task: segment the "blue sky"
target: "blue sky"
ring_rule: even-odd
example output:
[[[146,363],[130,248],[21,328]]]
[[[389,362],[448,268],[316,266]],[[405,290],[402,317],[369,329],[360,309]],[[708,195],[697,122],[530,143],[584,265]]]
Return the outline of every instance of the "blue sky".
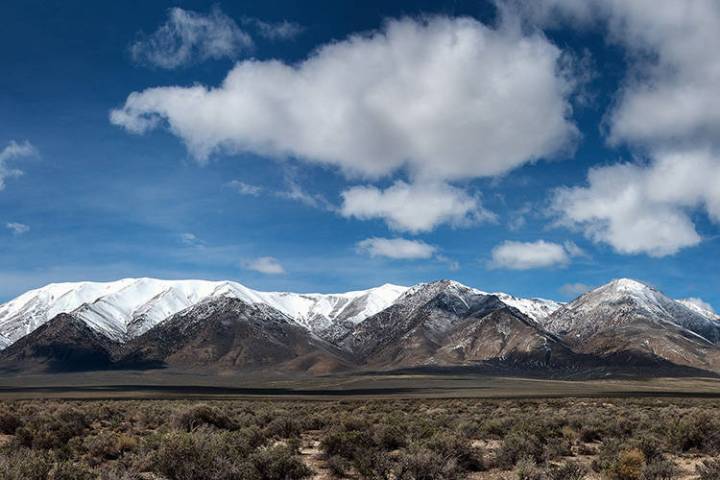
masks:
[[[524,9],[511,2],[452,1],[442,2],[85,2],[9,1],[0,5],[4,26],[0,34],[0,185],[0,301],[52,281],[109,280],[127,276],[234,279],[254,288],[328,292],[451,278],[479,288],[566,300],[585,289],[621,276],[643,280],[676,297],[697,297],[719,306],[720,122],[707,98],[720,98],[710,49],[699,47],[717,39],[720,9],[714,2],[696,1],[686,16],[681,3],[669,2],[644,16],[621,2],[545,1]],[[693,14],[706,21],[695,29]]]

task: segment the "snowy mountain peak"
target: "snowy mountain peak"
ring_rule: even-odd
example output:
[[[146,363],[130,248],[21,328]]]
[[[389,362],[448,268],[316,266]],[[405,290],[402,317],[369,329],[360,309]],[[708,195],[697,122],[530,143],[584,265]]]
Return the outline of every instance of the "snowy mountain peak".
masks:
[[[630,294],[634,294],[648,291],[648,290],[657,292],[656,289],[642,282],[628,278],[620,278],[611,281],[599,288],[609,289]]]
[[[584,294],[557,311],[542,323],[546,328],[555,333],[571,332],[578,337],[586,337],[607,328],[614,328],[640,319],[660,325],[672,325],[684,329],[713,343],[720,341],[720,322],[704,316],[683,304],[668,297],[658,290],[641,282],[624,278],[612,281]]]

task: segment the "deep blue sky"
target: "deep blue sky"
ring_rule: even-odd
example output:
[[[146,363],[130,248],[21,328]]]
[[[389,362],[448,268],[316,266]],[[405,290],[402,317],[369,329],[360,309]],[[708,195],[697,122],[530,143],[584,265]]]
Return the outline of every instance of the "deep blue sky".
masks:
[[[162,129],[135,136],[109,122],[109,111],[122,106],[129,93],[157,86],[219,85],[235,62],[249,57],[297,63],[323,45],[356,32],[380,29],[387,19],[426,14],[473,17],[492,25],[496,8],[479,1],[387,2],[383,1],[147,2],[35,1],[4,1],[0,6],[3,27],[0,31],[0,150],[11,141],[32,143],[38,154],[10,160],[24,175],[7,179],[0,198],[0,301],[51,281],[106,280],[129,276],[232,279],[254,288],[325,292],[365,288],[386,282],[407,284],[449,277],[478,288],[567,300],[567,284],[597,285],[618,277],[631,277],[649,282],[675,297],[698,297],[720,307],[719,229],[701,208],[690,212],[703,242],[663,257],[619,253],[610,245],[588,239],[581,231],[555,226],[545,210],[554,187],[584,185],[588,168],[634,158],[624,144],[609,146],[603,122],[628,68],[624,49],[605,41],[602,31],[547,30],[548,39],[561,49],[591,59],[592,80],[582,88],[592,100],[581,104],[573,100],[572,120],[582,134],[573,156],[530,163],[499,177],[468,179],[459,183],[470,192],[481,193],[484,207],[495,213],[498,221],[467,226],[440,225],[433,230],[415,234],[390,230],[383,221],[345,218],[329,210],[272,194],[242,195],[226,184],[234,180],[261,187],[265,192],[286,191],[289,177],[305,191],[339,205],[341,190],[358,183],[336,169],[293,159],[269,159],[256,153],[216,153],[205,166],[195,160],[178,137]],[[290,41],[269,41],[255,35],[255,50],[234,59],[211,59],[175,69],[152,68],[134,61],[128,49],[140,32],[151,33],[166,21],[171,6],[207,15],[213,4],[239,24],[244,17],[270,22],[290,21],[303,27],[302,32]],[[559,244],[571,240],[585,252],[564,265],[518,270],[490,267],[491,250],[504,241],[534,242],[541,239]],[[437,247],[435,258],[410,260],[370,257],[357,249],[357,243],[369,237],[402,237]],[[268,275],[248,268],[258,257],[274,257],[286,272]],[[385,187],[405,174],[398,172],[373,183]],[[20,223],[30,228],[24,234],[3,228],[8,223]],[[529,209],[524,225],[509,226],[524,208]]]

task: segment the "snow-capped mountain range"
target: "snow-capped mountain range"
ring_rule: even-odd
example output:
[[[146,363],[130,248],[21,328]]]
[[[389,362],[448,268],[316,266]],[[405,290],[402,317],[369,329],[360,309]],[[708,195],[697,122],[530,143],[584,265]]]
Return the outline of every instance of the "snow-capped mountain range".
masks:
[[[70,313],[81,319],[91,328],[115,341],[121,342],[140,335],[178,312],[211,298],[236,298],[251,304],[266,304],[285,314],[299,324],[313,332],[321,331],[335,322],[357,323],[387,307],[405,291],[406,287],[388,284],[367,290],[333,294],[300,294],[285,292],[264,292],[253,290],[237,282],[193,280],[164,280],[142,278],[103,282],[56,283],[28,292],[0,306],[0,341],[5,347],[30,333],[60,313]]]
[[[318,373],[352,369],[388,369],[426,367],[485,366],[578,372],[609,368],[636,368],[654,371],[720,372],[720,317],[698,300],[674,300],[648,285],[629,279],[618,279],[588,292],[567,304],[536,298],[519,298],[503,292],[489,293],[448,279],[406,287],[388,284],[366,290],[334,294],[308,294],[258,291],[231,281],[180,280],[176,281],[142,278],[103,283],[87,282],[53,284],[28,292],[0,306],[0,364],[14,370],[23,370],[23,364],[54,371],[70,368],[203,368],[226,370],[269,368]]]
[[[110,282],[55,283],[27,292],[0,306],[0,348],[4,348],[33,331],[60,313],[70,313],[82,320],[91,328],[115,341],[123,342],[142,334],[176,313],[210,298],[236,298],[251,304],[263,304],[273,307],[313,333],[318,333],[336,324],[356,324],[388,307],[410,288],[389,284],[365,290],[333,294],[311,294],[284,292],[264,292],[251,289],[237,282],[228,281],[136,279],[131,278]],[[503,302],[518,309],[536,321],[545,318],[562,304],[551,300],[518,298],[505,293],[495,293]],[[488,293],[472,289],[479,294]]]

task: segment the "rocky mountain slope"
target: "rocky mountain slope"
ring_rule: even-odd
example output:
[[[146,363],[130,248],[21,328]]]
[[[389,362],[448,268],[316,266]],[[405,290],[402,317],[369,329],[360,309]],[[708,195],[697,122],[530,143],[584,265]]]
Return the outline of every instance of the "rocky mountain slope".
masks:
[[[85,322],[69,314],[59,314],[50,321],[45,323],[28,335],[17,341],[0,353],[0,368],[5,370],[40,371],[48,372],[102,370],[113,367],[113,355],[121,346],[87,326]]]
[[[570,351],[526,314],[502,301],[497,295],[485,293],[452,281],[440,281],[416,286],[410,289],[389,308],[367,319],[342,338],[336,339],[337,343],[357,356],[364,365],[377,368],[403,368],[419,366],[470,366],[493,360],[509,364],[521,364],[526,368],[548,366],[556,353],[568,356]]]
[[[351,364],[339,349],[321,340],[280,311],[263,304],[251,304],[239,299],[226,297],[208,299],[177,314],[161,324],[129,342],[117,363],[122,368],[174,367],[220,371],[255,370],[269,368],[285,372],[297,372],[324,373],[347,369]]]

